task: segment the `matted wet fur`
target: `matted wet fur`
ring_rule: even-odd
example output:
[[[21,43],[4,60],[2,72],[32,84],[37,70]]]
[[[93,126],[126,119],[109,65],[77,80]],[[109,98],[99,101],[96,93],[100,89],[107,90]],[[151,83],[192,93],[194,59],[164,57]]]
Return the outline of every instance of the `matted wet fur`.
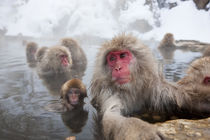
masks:
[[[80,79],[75,78],[70,80],[69,80],[63,84],[61,90],[60,94],[62,101],[63,105],[67,110],[71,110],[75,108],[76,107],[80,107],[84,105],[84,98],[87,97],[86,87],[82,82]],[[80,90],[79,102],[76,106],[72,106],[68,101],[66,96],[67,96],[68,93],[71,88],[76,88]]]
[[[28,44],[27,42],[26,49],[26,57],[27,61],[29,64],[29,66],[34,67],[36,66],[36,61],[35,54],[38,48],[38,45],[34,42],[29,42]]]
[[[46,47],[42,47],[38,49],[35,55],[36,60],[39,62],[41,62],[43,57],[45,53],[48,48]]]
[[[61,41],[61,45],[67,47],[71,53],[72,61],[73,62],[72,65],[72,69],[79,71],[85,71],[87,63],[87,59],[85,54],[83,50],[79,45],[76,40],[75,40],[71,38],[63,38]]]
[[[50,76],[48,75],[59,74],[64,74],[69,75],[71,71],[72,62],[71,55],[67,48],[62,46],[55,46],[47,49],[43,56],[41,61],[38,64],[38,71],[39,75],[43,76],[45,75]],[[62,55],[67,55],[68,59],[68,61],[69,65],[64,67],[61,62],[60,57]]]
[[[163,139],[163,136],[158,132],[154,126],[137,118],[129,117],[124,117],[135,111],[142,110],[153,110],[157,112],[171,112],[183,109],[191,111],[206,112],[210,112],[210,101],[203,103],[205,106],[196,106],[195,104],[200,103],[201,99],[196,99],[195,93],[186,90],[175,83],[171,83],[165,80],[161,71],[159,71],[157,63],[152,54],[150,49],[143,44],[138,39],[131,35],[122,34],[115,37],[110,41],[105,42],[100,49],[97,55],[95,65],[94,73],[91,82],[91,87],[92,104],[102,116],[102,123],[105,139],[109,140],[111,135],[113,139],[117,140],[153,139]],[[128,50],[133,54],[133,58],[130,64],[131,81],[128,83],[120,85],[112,81],[111,72],[107,64],[106,59],[107,54],[111,51],[119,51],[122,50]],[[203,98],[209,97],[208,95],[204,95]]]
[[[196,93],[198,93],[198,95],[202,97],[203,93],[204,95],[209,93],[209,97],[210,95],[210,85],[205,85],[203,82],[204,78],[207,76],[209,76],[210,78],[210,57],[205,57],[197,59],[191,63],[187,71],[187,75],[185,77],[178,81],[178,85],[179,85],[190,91],[190,90]],[[200,98],[199,96],[198,98]]]

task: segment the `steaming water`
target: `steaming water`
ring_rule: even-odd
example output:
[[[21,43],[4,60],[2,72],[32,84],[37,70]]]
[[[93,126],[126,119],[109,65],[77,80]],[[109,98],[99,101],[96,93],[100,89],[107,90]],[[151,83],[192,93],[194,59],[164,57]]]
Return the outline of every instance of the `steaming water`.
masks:
[[[89,102],[89,98],[85,98],[86,105],[84,106],[85,110],[89,112],[87,121],[82,128],[81,132],[76,133],[66,125],[71,127],[72,123],[67,123],[63,121],[61,113],[48,112],[44,107],[49,103],[57,99],[60,97],[52,95],[50,91],[45,86],[42,81],[37,75],[35,69],[28,67],[25,55],[25,46],[22,44],[26,38],[20,37],[2,37],[0,41],[0,82],[0,120],[0,138],[6,140],[17,140],[22,139],[39,140],[50,139],[55,140],[60,139],[64,139],[69,136],[76,136],[78,140],[84,140],[92,139],[92,133],[93,129],[92,122],[92,115],[93,109]],[[150,43],[146,42],[153,50],[160,63],[160,67],[163,67],[166,78],[171,81],[177,81],[181,77],[183,77],[185,69],[191,61],[201,55],[198,53],[175,52],[174,59],[164,60],[156,49],[157,42],[152,43],[150,40]],[[100,43],[96,43],[93,39],[89,44],[85,40],[85,43],[81,43],[83,48],[84,49],[88,59],[88,66],[83,79],[84,83],[89,86],[94,64],[95,56]],[[52,45],[58,43],[57,39],[47,40],[37,39],[34,41],[44,45]],[[77,117],[72,121],[78,121]],[[31,38],[27,40],[35,40]],[[83,115],[78,113],[75,115]]]
[[[42,81],[37,75],[35,69],[28,67],[25,56],[25,48],[24,44],[25,40],[34,40],[42,46],[51,46],[57,44],[60,38],[66,36],[75,37],[80,43],[85,51],[88,61],[87,69],[83,78],[84,83],[89,86],[94,64],[95,56],[98,47],[103,41],[112,37],[118,33],[123,31],[132,32],[142,39],[151,39],[160,40],[165,32],[171,32],[175,34],[175,38],[180,39],[194,39],[209,42],[210,30],[210,16],[209,12],[201,10],[196,10],[194,5],[191,1],[183,2],[178,1],[178,6],[170,10],[166,9],[158,9],[157,3],[153,2],[153,10],[150,10],[149,6],[144,4],[143,0],[100,0],[43,0],[2,0],[0,4],[0,99],[0,139],[7,140],[20,140],[24,139],[37,140],[53,139],[51,140],[64,139],[69,136],[75,136],[79,140],[87,140],[93,138],[92,133],[92,113],[93,109],[89,102],[89,98],[85,99],[86,104],[84,108],[88,113],[88,119],[82,128],[81,132],[77,133],[72,131],[63,120],[61,113],[48,112],[44,107],[50,102],[58,99],[58,97],[51,94]],[[170,81],[176,81],[184,76],[186,68],[192,60],[202,55],[197,53],[177,51],[173,53],[172,58],[168,59],[164,59],[156,48],[159,42],[150,40],[145,42],[150,46],[158,60],[166,78]],[[24,36],[33,36],[31,37],[22,37]]]

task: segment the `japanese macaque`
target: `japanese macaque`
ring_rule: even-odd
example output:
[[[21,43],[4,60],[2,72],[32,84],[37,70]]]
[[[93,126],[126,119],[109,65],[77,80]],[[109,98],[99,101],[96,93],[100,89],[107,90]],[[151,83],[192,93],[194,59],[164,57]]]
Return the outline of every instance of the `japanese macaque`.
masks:
[[[201,52],[203,52],[209,45],[209,43],[205,43],[193,40],[176,40],[174,39],[174,35],[171,33],[166,33],[164,37],[160,43],[158,47],[159,50],[161,51],[165,51],[166,54],[168,50],[169,52],[169,54],[176,49],[179,49],[183,51]]]
[[[34,42],[29,42],[26,46],[26,54],[27,62],[30,64],[28,65],[32,67],[36,65],[36,63],[35,54],[38,48],[38,45]]]
[[[40,62],[38,62],[38,74],[41,76],[48,76],[57,74],[70,75],[72,63],[71,55],[67,48],[62,46],[56,46],[48,48],[44,54],[45,55],[40,58],[42,58]]]
[[[42,47],[38,49],[35,56],[37,61],[40,62],[41,62],[43,57],[45,53],[48,48],[46,47]]]
[[[78,44],[76,41],[71,38],[65,38],[61,40],[61,45],[67,47],[71,53],[72,59],[72,69],[76,71],[76,72],[79,71],[85,71],[87,63],[87,61],[86,56],[83,50]]]
[[[175,48],[176,47],[174,43],[175,43],[174,37],[172,33],[166,33],[164,36],[164,37],[160,43],[158,47],[159,48]]]
[[[95,68],[91,84],[91,92],[92,100],[91,102],[98,112],[102,117],[101,121],[103,133],[106,139],[122,140],[153,139],[158,140],[163,139],[163,137],[152,124],[150,124],[140,119],[128,116],[132,113],[140,110],[160,112],[175,112],[183,109],[186,110],[200,112],[210,112],[210,99],[209,94],[202,94],[202,98],[197,98],[198,94],[184,89],[175,83],[171,83],[165,80],[161,71],[159,71],[157,63],[152,54],[151,50],[139,41],[138,39],[131,35],[122,34],[115,37],[110,41],[108,41],[102,45],[96,58]],[[207,102],[202,102],[204,98]]]
[[[210,46],[208,47],[207,47],[203,53],[203,57],[210,56]]]
[[[162,40],[159,45],[158,48],[162,56],[166,59],[172,59],[174,55],[174,51],[176,50],[176,47],[174,43],[175,41],[173,35],[174,34],[168,33],[167,33]]]
[[[198,93],[197,95],[202,97],[202,95],[209,94],[210,97],[210,57],[204,57],[194,60],[188,69],[187,71],[187,75],[185,77],[178,81],[178,84],[182,87],[188,90],[189,92],[190,90],[194,92],[194,93]],[[209,98],[205,99],[204,97],[204,100],[209,100]]]
[[[85,85],[83,84],[81,80],[77,79],[72,79],[70,80],[65,83],[64,84],[61,89],[61,99],[63,100],[63,104],[66,109],[69,110],[83,106],[84,102],[85,101],[83,101],[86,96],[87,96],[86,89]]]

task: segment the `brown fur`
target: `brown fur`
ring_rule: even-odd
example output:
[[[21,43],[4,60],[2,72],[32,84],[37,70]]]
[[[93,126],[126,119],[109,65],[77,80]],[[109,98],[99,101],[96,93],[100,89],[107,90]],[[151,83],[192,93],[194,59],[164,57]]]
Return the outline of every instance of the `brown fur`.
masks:
[[[27,62],[32,63],[36,63],[35,54],[36,50],[37,52],[38,46],[35,42],[29,42],[26,47],[26,52]]]
[[[38,49],[35,56],[37,61],[40,62],[41,62],[42,59],[45,53],[48,48],[46,47],[42,47]]]
[[[208,47],[207,47],[203,53],[203,57],[208,56],[210,56],[210,46]]]
[[[70,75],[72,62],[71,55],[67,48],[62,46],[55,46],[47,49],[43,56],[42,61],[38,62],[38,73],[41,75],[48,75],[59,74],[63,74]],[[67,55],[68,57],[69,66],[65,67],[61,64],[60,55]]]
[[[74,107],[69,104],[66,98],[66,94],[68,93],[71,88],[76,88],[80,89],[81,92],[80,99],[81,104],[79,104],[80,106],[83,105],[83,101],[84,97],[86,97],[87,96],[86,89],[85,85],[83,84],[81,80],[77,79],[72,79],[64,83],[61,89],[61,99],[63,99],[63,105],[69,110],[71,110],[71,108],[73,109]]]
[[[96,59],[95,68],[92,80],[91,87],[92,104],[99,110],[103,117],[102,120],[103,129],[106,139],[110,139],[109,135],[114,139],[118,140],[125,139],[161,139],[162,136],[156,130],[153,126],[141,120],[132,118],[133,117],[127,118],[121,114],[128,115],[139,110],[153,110],[157,112],[172,112],[183,108],[192,111],[192,110],[201,111],[209,111],[210,107],[204,108],[198,108],[194,106],[197,100],[194,100],[194,93],[181,88],[175,83],[170,83],[165,80],[161,72],[159,71],[157,63],[153,57],[150,49],[144,45],[137,39],[131,35],[122,34],[113,38],[111,41],[104,43],[100,49]],[[118,50],[130,50],[134,57],[133,61],[130,65],[131,75],[132,79],[130,83],[127,83],[123,85],[119,85],[112,82],[111,77],[111,73],[107,65],[106,59],[106,55],[111,51],[115,51]],[[191,102],[194,101],[194,104]],[[208,101],[208,105],[210,104]]]
[[[178,82],[179,85],[188,90],[190,90],[196,93],[201,96],[209,93],[210,96],[210,87],[209,85],[205,85],[204,86],[203,81],[206,76],[210,76],[210,57],[204,57],[199,59],[198,59],[192,62],[192,63],[188,69],[187,71],[187,75],[182,79],[179,81]]]
[[[160,47],[167,48],[174,48],[175,47],[174,42],[175,42],[174,37],[172,33],[166,33],[164,36],[164,37],[160,43],[158,48],[162,48]]]
[[[193,0],[196,5],[197,8],[200,9],[206,9],[207,4],[210,2],[210,0]]]
[[[79,70],[80,71],[85,71],[87,63],[86,55],[85,54],[83,50],[78,44],[76,41],[71,38],[65,38],[61,40],[61,45],[67,47],[71,53],[72,57],[72,63],[73,61],[72,68],[73,69],[77,71]]]

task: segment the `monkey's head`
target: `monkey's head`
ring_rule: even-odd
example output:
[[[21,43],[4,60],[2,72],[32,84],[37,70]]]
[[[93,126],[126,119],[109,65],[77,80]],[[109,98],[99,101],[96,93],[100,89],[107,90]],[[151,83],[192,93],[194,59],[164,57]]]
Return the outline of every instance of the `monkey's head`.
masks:
[[[84,101],[82,100],[87,96],[86,92],[86,88],[84,84],[83,84],[81,80],[77,79],[74,79],[70,80],[65,83],[64,84],[61,89],[61,98],[62,98],[64,102],[64,106],[66,106],[69,111],[72,106],[74,107],[83,105]]]
[[[48,48],[46,47],[42,47],[38,49],[35,56],[38,62],[40,62],[42,59],[44,55]]]
[[[78,46],[78,44],[74,39],[70,38],[65,38],[61,40],[61,43],[62,45],[67,47],[70,48]]]
[[[48,68],[54,70],[52,71],[58,72],[69,71],[72,64],[72,62],[71,55],[69,51],[66,47],[60,46],[55,46],[53,47],[52,47],[46,50],[46,54],[43,59],[48,66]]]
[[[174,44],[174,40],[175,42],[174,37],[172,33],[166,33],[164,36],[164,37],[160,43],[159,48],[164,47],[170,48],[175,47]]]
[[[29,42],[26,47],[26,52],[32,55],[36,55],[35,54],[38,48],[38,45],[34,42]]]
[[[187,72],[187,73],[190,78],[189,78],[194,85],[193,86],[193,87],[196,93],[197,92],[206,93],[210,93],[210,57],[205,57],[198,59],[193,62],[189,68]]]
[[[135,36],[122,34],[118,36],[113,38],[112,40],[107,42],[103,44],[97,56],[96,62],[95,71],[92,82],[96,84],[101,82],[105,84],[102,85],[107,87],[112,86],[123,89],[123,88],[128,89],[126,87],[131,85],[134,86],[138,85],[141,88],[147,79],[153,77],[151,76],[157,75],[156,70],[157,72],[157,65],[154,60],[151,52],[148,47],[144,46],[141,42],[134,37]],[[100,82],[96,82],[99,81],[100,79]]]

